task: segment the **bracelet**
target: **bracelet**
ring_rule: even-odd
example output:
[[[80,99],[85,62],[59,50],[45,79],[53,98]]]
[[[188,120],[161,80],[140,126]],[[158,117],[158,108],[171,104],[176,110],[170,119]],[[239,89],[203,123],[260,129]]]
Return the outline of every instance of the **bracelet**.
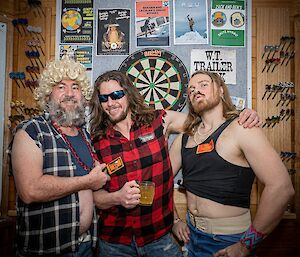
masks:
[[[176,224],[180,221],[182,220],[178,217],[174,219],[173,224]]]
[[[257,231],[251,224],[247,231],[246,231],[240,239],[241,244],[249,250],[251,251],[255,249],[262,240],[264,239],[265,235],[262,233]]]

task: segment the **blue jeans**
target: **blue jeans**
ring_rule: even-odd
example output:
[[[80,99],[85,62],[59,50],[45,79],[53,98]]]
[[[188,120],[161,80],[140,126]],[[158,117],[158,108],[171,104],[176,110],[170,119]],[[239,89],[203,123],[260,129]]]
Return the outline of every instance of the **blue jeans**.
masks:
[[[60,255],[58,256],[61,257],[93,257],[92,245],[92,241],[87,241],[89,242],[82,242],[79,246],[79,248],[77,252],[72,252]]]
[[[175,242],[171,237],[169,233],[159,239],[147,244],[142,247],[138,247],[135,241],[136,240],[132,240],[131,245],[126,245],[122,244],[110,243],[99,239],[99,257],[158,257],[181,257],[183,256],[178,246]]]
[[[85,242],[81,243],[77,252],[71,252],[59,255],[52,254],[54,255],[52,256],[61,257],[93,257],[92,245],[92,241],[87,241],[89,242]],[[20,254],[17,250],[16,257],[33,257],[38,255],[26,255]]]
[[[187,247],[188,251],[188,257],[212,257],[214,253],[229,246],[238,242],[241,237],[243,233],[227,235],[221,235],[207,234],[196,228],[191,224],[189,219],[189,215],[187,215],[187,220],[188,226],[190,230],[190,240],[186,247]],[[249,257],[256,257],[255,251],[254,253],[253,251]]]

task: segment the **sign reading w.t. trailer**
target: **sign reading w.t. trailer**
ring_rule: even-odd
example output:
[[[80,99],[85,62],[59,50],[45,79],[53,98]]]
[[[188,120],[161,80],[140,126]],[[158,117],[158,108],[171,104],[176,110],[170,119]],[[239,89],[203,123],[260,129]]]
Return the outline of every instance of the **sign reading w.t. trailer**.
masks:
[[[230,84],[235,85],[236,83],[236,50],[214,50],[208,49],[210,50],[200,49],[192,49],[191,54],[191,75],[196,71],[200,70],[204,70],[218,73],[224,80],[226,84]]]

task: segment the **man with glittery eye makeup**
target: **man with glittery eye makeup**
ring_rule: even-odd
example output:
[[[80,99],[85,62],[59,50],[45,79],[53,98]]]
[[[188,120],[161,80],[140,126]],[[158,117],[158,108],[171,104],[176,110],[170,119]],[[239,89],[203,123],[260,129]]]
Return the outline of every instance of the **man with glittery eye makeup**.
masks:
[[[14,131],[12,143],[9,148],[12,170],[17,191],[17,237],[16,241],[17,249],[16,256],[57,256],[64,257],[73,256],[92,257],[97,238],[97,218],[93,201],[93,191],[101,188],[109,180],[109,176],[101,170],[106,166],[97,161],[91,144],[89,135],[85,127],[85,107],[91,96],[90,82],[87,77],[85,66],[65,56],[61,60],[49,62],[41,75],[38,86],[35,91],[35,98],[44,111],[43,115],[38,116],[19,124]]]
[[[178,218],[176,211],[173,232],[178,238],[186,243],[189,257],[256,257],[256,249],[262,241],[278,224],[294,191],[291,180],[286,169],[279,156],[268,141],[260,128],[245,129],[238,124],[238,114],[231,101],[228,89],[223,80],[218,74],[206,71],[197,71],[191,77],[188,87],[188,103],[189,109],[188,116],[184,125],[184,133],[179,135],[174,141],[170,149],[170,157],[174,175],[182,168],[183,185],[186,190],[188,212],[186,222]],[[255,217],[251,219],[250,212],[250,198],[252,186],[255,176],[264,186]]]
[[[180,132],[187,114],[168,110],[154,110],[145,103],[142,96],[126,75],[119,71],[108,71],[98,77],[95,83],[93,95],[90,102],[91,108],[90,124],[93,144],[100,162],[115,164],[110,171],[111,180],[106,184],[104,188],[94,193],[94,201],[99,210],[100,223],[99,230],[99,256],[104,257],[116,256],[129,257],[136,257],[145,256],[149,257],[166,256],[171,257],[183,256],[170,234],[173,223],[173,178],[168,149],[168,135],[173,132]],[[139,181],[153,181],[155,185],[153,204],[149,206],[142,205],[140,201],[140,195]],[[248,110],[246,116],[240,120],[247,120],[246,124],[252,126],[258,123],[257,114]],[[250,120],[246,119],[250,116]]]

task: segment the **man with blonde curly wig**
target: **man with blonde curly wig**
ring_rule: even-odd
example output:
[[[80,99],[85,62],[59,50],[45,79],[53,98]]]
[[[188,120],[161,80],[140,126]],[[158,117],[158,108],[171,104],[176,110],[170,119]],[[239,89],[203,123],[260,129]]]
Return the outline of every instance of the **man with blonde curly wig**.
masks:
[[[101,169],[105,166],[99,164],[94,157],[94,152],[90,143],[90,138],[85,127],[85,108],[87,101],[91,98],[89,83],[84,66],[65,56],[61,60],[49,62],[41,75],[39,86],[35,91],[35,98],[44,111],[42,115],[23,122],[16,127],[13,140],[10,146],[11,163],[17,191],[17,256],[93,256],[92,248],[96,245],[97,222],[92,191],[100,189],[106,182],[108,177]]]

